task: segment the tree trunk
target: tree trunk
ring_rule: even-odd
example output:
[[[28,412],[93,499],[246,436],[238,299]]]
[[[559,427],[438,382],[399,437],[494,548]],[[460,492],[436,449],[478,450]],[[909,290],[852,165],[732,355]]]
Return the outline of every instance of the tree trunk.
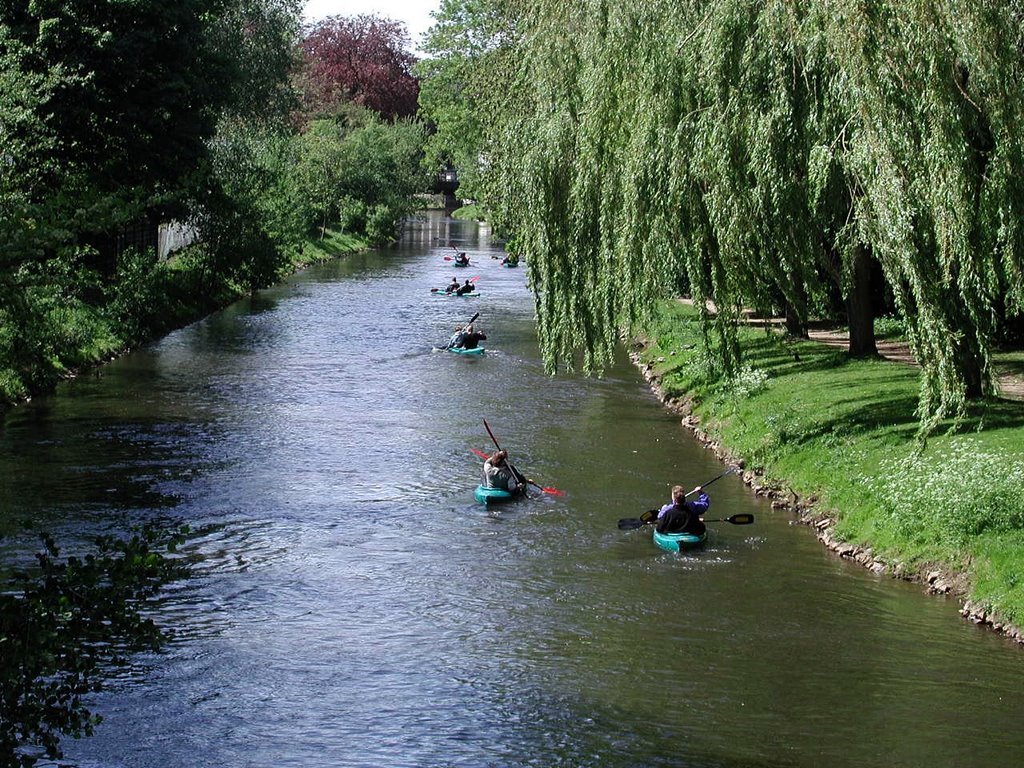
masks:
[[[807,326],[797,309],[791,301],[785,301],[785,332],[798,339],[807,339]]]
[[[962,338],[954,347],[957,367],[965,385],[965,394],[970,399],[981,398],[986,392],[986,381],[983,362],[984,356],[976,343],[972,339]]]
[[[871,283],[871,257],[867,248],[859,243],[854,250],[850,290],[846,300],[849,330],[849,344],[848,353],[853,357],[866,357],[878,355],[873,323],[873,313]]]

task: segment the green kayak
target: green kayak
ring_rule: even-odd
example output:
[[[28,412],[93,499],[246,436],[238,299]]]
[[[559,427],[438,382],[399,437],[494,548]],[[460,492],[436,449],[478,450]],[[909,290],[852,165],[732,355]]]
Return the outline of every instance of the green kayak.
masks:
[[[513,500],[519,496],[519,494],[513,494],[507,490],[494,488],[489,488],[479,484],[474,491],[474,496],[476,501],[487,506],[500,503],[504,503]]]
[[[448,347],[447,351],[455,354],[466,355],[485,355],[485,348],[481,347],[477,347],[468,349],[460,347]]]
[[[681,533],[660,533],[655,529],[653,533],[653,539],[656,545],[667,551],[678,552],[698,547],[704,544],[707,538],[706,530],[703,534]]]

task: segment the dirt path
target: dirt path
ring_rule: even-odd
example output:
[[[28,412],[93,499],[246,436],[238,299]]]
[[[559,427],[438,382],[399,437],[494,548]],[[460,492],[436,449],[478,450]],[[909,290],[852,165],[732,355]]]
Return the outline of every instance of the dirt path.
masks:
[[[889,341],[877,341],[877,347],[880,355],[885,358],[897,362],[916,366],[917,362],[906,343]],[[1024,377],[1008,373],[999,375],[998,382],[1000,392],[999,396],[1004,399],[1018,401],[1024,401]],[[835,330],[810,330],[809,336],[812,340],[832,346],[846,348],[849,338],[846,332]]]

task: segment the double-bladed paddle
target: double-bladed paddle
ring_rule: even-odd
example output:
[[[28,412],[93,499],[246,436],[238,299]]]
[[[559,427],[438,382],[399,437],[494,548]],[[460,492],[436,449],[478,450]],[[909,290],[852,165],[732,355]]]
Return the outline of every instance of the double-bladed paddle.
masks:
[[[618,520],[618,527],[625,530],[638,528],[656,521],[659,510],[648,510],[638,518],[623,518]],[[736,514],[728,518],[710,519],[705,519],[704,522],[726,522],[739,525],[750,524],[754,522],[753,514]],[[736,472],[740,468],[732,466],[725,471],[700,486],[702,489],[729,474]],[[685,495],[692,496],[693,490]]]
[[[551,496],[565,496],[564,490],[560,490],[549,485],[540,485],[526,477],[521,478],[536,488]],[[485,461],[490,458],[490,455],[482,451],[478,451],[474,448],[469,450]],[[522,473],[510,465],[515,472],[517,477],[522,477]]]
[[[519,478],[520,482],[524,482],[542,491],[543,493],[556,496],[566,496],[565,492],[557,488],[541,486],[523,475],[509,462],[510,470]],[[498,450],[502,450],[485,418],[483,422],[486,429],[494,444]],[[486,460],[489,456],[472,448],[472,451]]]
[[[623,518],[619,520],[618,527],[624,530],[640,528],[645,525],[655,523],[659,510],[649,510],[642,514],[640,518]],[[704,523],[718,522],[725,522],[737,525],[745,525],[754,523],[754,515],[749,513],[739,513],[726,518],[719,518],[711,519],[701,518]]]

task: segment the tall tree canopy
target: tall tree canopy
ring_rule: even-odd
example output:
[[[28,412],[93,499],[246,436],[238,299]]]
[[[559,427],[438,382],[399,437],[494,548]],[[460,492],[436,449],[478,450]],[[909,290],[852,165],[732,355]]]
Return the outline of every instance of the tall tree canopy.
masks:
[[[153,0],[58,3],[47,0],[0,0],[0,367],[0,392],[25,394],[63,371],[58,348],[92,332],[81,304],[100,302],[106,287],[94,272],[98,266],[109,283],[116,271],[116,235],[126,223],[180,214],[218,186],[211,174],[210,153],[219,122],[227,118],[268,120],[289,110],[289,79],[299,28],[298,0],[191,0],[168,4]]]
[[[280,36],[292,2],[237,0],[184,0],[175,3],[135,2],[66,3],[31,0],[2,0],[3,35],[0,41],[24,77],[50,77],[52,85],[34,107],[52,141],[21,155],[44,168],[43,154],[60,156],[63,172],[80,168],[103,193],[130,188],[174,188],[194,169],[222,111],[243,105],[245,99],[267,100],[286,70]],[[260,67],[264,77],[250,76]]]
[[[923,367],[920,415],[926,425],[962,410],[966,398],[988,391],[993,381],[989,353],[997,318],[1022,314],[1021,225],[1024,215],[1024,149],[1018,126],[1024,114],[1022,3],[989,1],[955,6],[933,0],[683,0],[587,0],[574,4],[540,0],[516,8],[498,0],[481,0],[518,27],[504,89],[515,92],[516,104],[483,130],[483,152],[493,179],[486,186],[497,224],[508,228],[526,255],[536,295],[541,340],[549,366],[573,361],[578,350],[587,369],[608,363],[621,326],[642,318],[651,299],[684,284],[702,308],[713,298],[718,314],[705,314],[708,345],[727,372],[736,368],[735,319],[740,306],[785,307],[802,319],[830,310],[839,295],[851,326],[852,353],[872,352],[871,311],[865,286],[874,270],[884,275]]]
[[[404,23],[373,15],[346,16],[333,16],[316,23],[307,32],[302,43],[305,60],[306,91],[311,111],[326,112],[340,102],[352,102],[371,109],[388,119],[416,115],[419,86],[411,71],[416,58],[409,52],[410,42]]]
[[[508,99],[513,98],[508,81],[516,49],[516,15],[508,3],[495,0],[480,2],[473,0],[442,0],[433,25],[424,38],[425,57],[416,64],[415,71],[420,79],[419,112],[435,129],[427,141],[426,152],[428,159],[438,170],[453,165],[459,169],[460,195],[475,199],[483,194],[481,186],[486,180],[486,133],[489,127],[499,124],[509,105]]]

